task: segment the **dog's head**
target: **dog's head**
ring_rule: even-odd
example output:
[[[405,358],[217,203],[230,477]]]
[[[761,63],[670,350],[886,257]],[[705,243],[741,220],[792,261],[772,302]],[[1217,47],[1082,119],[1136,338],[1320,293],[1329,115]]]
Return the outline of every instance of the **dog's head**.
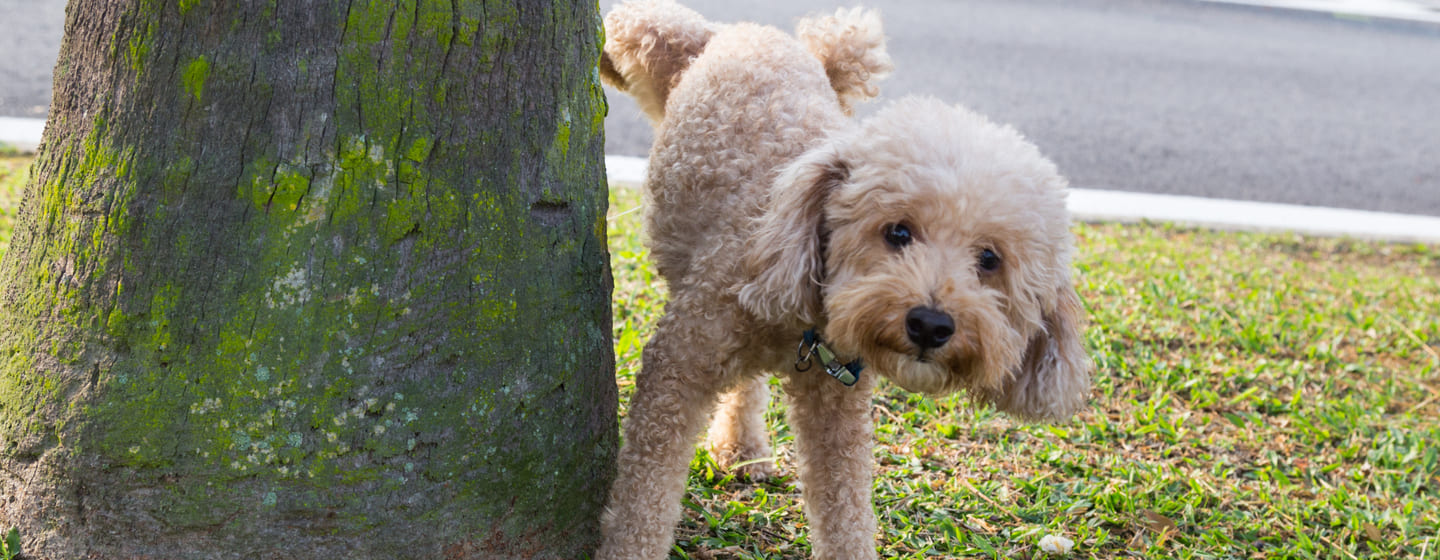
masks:
[[[975,397],[1024,418],[1059,419],[1074,413],[1087,399],[1091,365],[1080,339],[1082,309],[1070,276],[1072,244],[1065,201],[1066,183],[1053,164],[1012,128],[999,126],[972,112],[930,99],[906,98],[803,155],[781,172],[756,237],[744,258],[750,280],[740,288],[741,304],[766,320],[822,325],[824,338],[840,353],[861,356],[867,365],[907,390],[939,394],[965,389]]]

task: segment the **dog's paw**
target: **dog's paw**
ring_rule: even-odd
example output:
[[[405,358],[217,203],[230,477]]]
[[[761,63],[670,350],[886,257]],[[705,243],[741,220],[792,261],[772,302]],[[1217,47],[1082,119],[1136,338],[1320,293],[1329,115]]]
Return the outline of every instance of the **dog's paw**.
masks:
[[[726,467],[727,471],[735,473],[737,476],[753,482],[761,482],[766,481],[774,477],[779,473],[773,457],[765,457],[738,463],[734,465]]]
[[[765,481],[777,475],[776,459],[768,448],[756,448],[752,446],[732,445],[713,445],[707,446],[711,457],[724,471],[734,474],[741,478],[755,482]]]

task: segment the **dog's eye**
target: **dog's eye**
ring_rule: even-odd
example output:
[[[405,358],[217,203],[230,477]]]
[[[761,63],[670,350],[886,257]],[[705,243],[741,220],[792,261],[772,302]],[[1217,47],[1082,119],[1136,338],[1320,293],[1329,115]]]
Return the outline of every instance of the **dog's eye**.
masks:
[[[1001,260],[998,254],[991,249],[987,248],[981,251],[978,258],[978,264],[981,270],[988,273],[992,273],[998,271],[1001,265]]]
[[[909,227],[903,224],[897,223],[888,225],[885,229],[884,234],[884,238],[887,244],[894,248],[898,249],[908,245],[914,240]]]

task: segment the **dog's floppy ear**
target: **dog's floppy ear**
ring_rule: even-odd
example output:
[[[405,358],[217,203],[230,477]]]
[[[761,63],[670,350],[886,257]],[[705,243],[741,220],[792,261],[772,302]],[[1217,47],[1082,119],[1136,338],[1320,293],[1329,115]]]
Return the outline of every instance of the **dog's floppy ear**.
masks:
[[[807,152],[783,169],[773,185],[769,206],[755,225],[756,233],[743,258],[747,281],[740,288],[739,297],[741,304],[754,315],[769,321],[796,321],[813,326],[821,314],[821,284],[824,273],[824,245],[828,236],[824,221],[825,204],[831,192],[848,178],[849,167],[839,158],[833,145],[825,145]]]
[[[1053,309],[1044,314],[1044,330],[1035,334],[1030,341],[1019,369],[1014,372],[1012,380],[992,399],[997,408],[1025,419],[1034,420],[1063,420],[1078,411],[1088,401],[1092,364],[1082,342],[1082,305],[1066,274]]]

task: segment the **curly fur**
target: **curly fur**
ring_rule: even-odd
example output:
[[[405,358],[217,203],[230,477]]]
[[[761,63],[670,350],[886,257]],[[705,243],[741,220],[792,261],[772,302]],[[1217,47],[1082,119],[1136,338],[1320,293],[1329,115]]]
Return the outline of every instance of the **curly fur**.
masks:
[[[885,41],[878,12],[857,8],[839,10],[835,15],[802,19],[797,26],[796,36],[815,57],[822,62],[833,89],[837,92],[841,106],[847,115],[852,114],[854,105],[878,96],[879,91],[874,82],[888,74],[894,68],[885,48]]]
[[[699,55],[715,31],[714,26],[694,11],[669,1],[630,1],[617,7],[605,18],[606,44],[600,64],[602,79],[607,83],[635,97],[643,112],[654,121],[660,122],[669,92],[693,58]]]
[[[850,103],[875,95],[874,81],[888,65],[877,15],[850,10],[800,23],[799,39],[772,28],[746,23],[715,25],[670,2],[648,0],[623,3],[607,16],[606,80],[640,99],[657,128],[646,185],[646,222],[652,256],[671,293],[665,314],[645,347],[602,531],[601,559],[663,558],[670,545],[694,448],[708,420],[711,425],[705,444],[725,467],[749,461],[742,472],[756,478],[772,474],[771,450],[762,415],[769,400],[765,373],[781,374],[815,558],[875,558],[875,522],[870,493],[873,466],[869,395],[880,375],[908,390],[939,394],[960,391],[1026,419],[1063,419],[1085,405],[1091,365],[1081,343],[1082,307],[1072,288],[1069,219],[1064,203],[1066,182],[1034,146],[1016,132],[965,109],[926,98],[902,98],[859,124],[848,118]],[[861,357],[868,366],[856,387],[846,387],[817,370],[794,371],[795,349],[806,328],[816,328],[844,359]],[[955,334],[938,347],[923,350],[907,332],[906,313],[921,306],[953,318]],[[907,225],[914,243],[897,249],[883,235],[892,224]],[[1001,266],[991,273],[976,264],[986,248],[1001,256]]]

